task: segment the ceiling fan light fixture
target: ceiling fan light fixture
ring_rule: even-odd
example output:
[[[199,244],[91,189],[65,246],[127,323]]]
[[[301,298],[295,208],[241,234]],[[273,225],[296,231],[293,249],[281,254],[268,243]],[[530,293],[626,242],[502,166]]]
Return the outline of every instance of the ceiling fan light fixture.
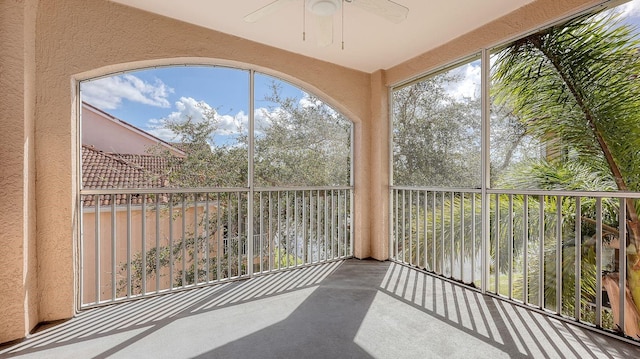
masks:
[[[341,0],[307,0],[307,8],[314,14],[320,16],[330,16],[337,12],[340,8],[341,4]]]

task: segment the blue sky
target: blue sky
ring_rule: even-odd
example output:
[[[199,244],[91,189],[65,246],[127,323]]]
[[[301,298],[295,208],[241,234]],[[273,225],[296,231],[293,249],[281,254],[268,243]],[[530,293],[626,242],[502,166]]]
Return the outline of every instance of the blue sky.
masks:
[[[201,117],[204,109],[215,109],[219,123],[218,139],[223,139],[238,133],[238,127],[243,126],[246,130],[249,110],[249,72],[245,70],[210,66],[176,66],[141,70],[81,83],[81,95],[83,100],[122,120],[130,123],[159,137],[169,141],[176,140],[175,135],[162,128],[162,120],[181,118],[188,116]],[[306,95],[301,89],[267,75],[256,74],[255,80],[256,120],[259,121],[264,113],[273,109],[274,104],[264,100],[271,92],[271,85],[275,80],[280,87],[282,96],[291,97],[304,101]]]

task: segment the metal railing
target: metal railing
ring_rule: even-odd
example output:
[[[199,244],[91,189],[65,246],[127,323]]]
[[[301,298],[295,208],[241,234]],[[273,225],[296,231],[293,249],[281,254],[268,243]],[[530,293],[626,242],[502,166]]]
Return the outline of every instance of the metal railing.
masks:
[[[640,263],[635,244],[638,239],[634,234],[640,227],[629,214],[629,209],[635,209],[640,193],[515,190],[486,190],[488,216],[484,217],[481,191],[473,189],[452,189],[391,187],[391,231],[390,242],[392,259],[482,289],[487,292],[581,324],[638,339],[638,309],[634,303],[640,303],[640,297],[634,300],[632,292],[640,275]],[[489,229],[484,235],[481,228],[482,218],[489,218]]]
[[[85,190],[81,192],[82,219],[81,227],[79,304],[83,308],[231,280],[246,278],[256,274],[345,258],[352,256],[352,187],[317,187],[313,188],[262,189],[258,190],[216,188],[188,189]]]

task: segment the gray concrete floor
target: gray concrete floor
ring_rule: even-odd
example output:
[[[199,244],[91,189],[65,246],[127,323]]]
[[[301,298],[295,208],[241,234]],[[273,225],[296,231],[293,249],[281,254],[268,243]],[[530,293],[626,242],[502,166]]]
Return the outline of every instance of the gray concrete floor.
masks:
[[[581,328],[479,293],[400,265],[388,262],[347,260],[262,276],[247,280],[187,291],[84,311],[71,320],[38,332],[20,343],[0,349],[0,357],[39,358],[357,358],[640,358],[640,347]]]

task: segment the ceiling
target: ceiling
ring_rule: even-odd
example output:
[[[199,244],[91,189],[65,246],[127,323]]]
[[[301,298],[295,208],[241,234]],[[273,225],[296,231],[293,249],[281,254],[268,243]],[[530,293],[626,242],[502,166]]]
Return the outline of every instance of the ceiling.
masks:
[[[334,39],[331,45],[322,48],[317,45],[315,35],[315,18],[310,12],[306,19],[306,40],[303,41],[303,11],[304,0],[291,0],[275,12],[253,23],[244,22],[243,17],[270,3],[274,0],[191,0],[169,1],[147,0],[110,0],[123,4],[282,49],[369,73],[381,69],[387,69],[434,48],[506,14],[535,0],[394,0],[409,9],[408,16],[402,23],[396,24],[349,3],[344,3],[344,35],[342,35],[342,16],[340,11],[334,15]],[[341,45],[341,36],[344,36],[344,50]]]

